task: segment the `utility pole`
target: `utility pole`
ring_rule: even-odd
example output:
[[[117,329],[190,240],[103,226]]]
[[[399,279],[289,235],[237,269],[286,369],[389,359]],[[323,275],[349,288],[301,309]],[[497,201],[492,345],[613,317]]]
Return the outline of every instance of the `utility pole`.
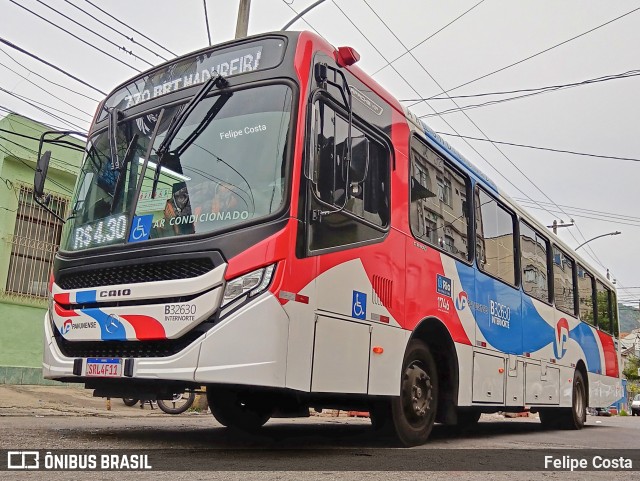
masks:
[[[236,40],[247,36],[248,28],[249,17],[250,7],[251,0],[240,0],[238,11],[238,15],[235,36]]]

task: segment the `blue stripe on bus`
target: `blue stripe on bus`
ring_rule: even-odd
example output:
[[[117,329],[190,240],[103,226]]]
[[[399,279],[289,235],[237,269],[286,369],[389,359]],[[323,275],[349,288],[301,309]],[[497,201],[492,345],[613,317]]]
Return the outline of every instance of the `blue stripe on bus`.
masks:
[[[121,322],[114,316],[108,314],[97,308],[90,309],[83,309],[81,312],[91,317],[97,321],[101,330],[101,340],[127,340],[126,331]]]
[[[79,304],[90,303],[96,302],[96,290],[86,290],[84,291],[80,291],[76,292],[76,300],[75,302]]]
[[[575,340],[581,347],[585,355],[585,359],[587,364],[587,371],[595,373],[603,374],[599,346],[591,327],[584,323],[580,322],[576,327],[569,332],[569,338]]]

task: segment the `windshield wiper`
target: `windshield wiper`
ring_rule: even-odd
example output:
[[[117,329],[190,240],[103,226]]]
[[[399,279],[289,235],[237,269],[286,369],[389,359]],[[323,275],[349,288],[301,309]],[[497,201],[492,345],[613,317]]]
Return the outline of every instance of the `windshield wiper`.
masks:
[[[124,159],[121,166],[118,170],[118,176],[114,188],[113,196],[111,204],[110,212],[112,215],[118,202],[118,198],[120,193],[121,187],[123,184],[123,179],[126,175],[126,170],[127,166],[130,162],[136,150],[135,145],[137,145],[139,134],[136,133],[131,140],[127,148]]]
[[[184,107],[184,108],[175,114],[170,123],[165,137],[158,147],[156,151],[158,158],[158,162],[155,169],[151,197],[155,198],[157,187],[162,166],[166,161],[172,158],[179,159],[179,156],[172,154],[169,150],[171,144],[188,118],[195,109],[198,103],[206,97],[213,87],[223,88],[228,86],[228,82],[221,74],[217,74],[210,78]],[[199,130],[204,122],[210,123],[232,94],[228,94],[217,100],[214,106],[200,123],[196,130]],[[183,152],[184,141],[179,148]],[[216,112],[211,116],[212,110]]]
[[[176,113],[170,122],[166,135],[156,151],[161,163],[162,155],[168,151],[171,143],[175,138],[178,132],[197,105],[209,92],[215,86],[223,88],[228,86],[228,82],[221,74],[217,74],[210,78],[186,105],[182,110]]]
[[[111,160],[111,171],[120,170],[120,163],[117,150],[117,124],[120,119],[123,113],[118,109],[114,107],[108,110],[109,115],[108,120],[108,130],[109,144]]]

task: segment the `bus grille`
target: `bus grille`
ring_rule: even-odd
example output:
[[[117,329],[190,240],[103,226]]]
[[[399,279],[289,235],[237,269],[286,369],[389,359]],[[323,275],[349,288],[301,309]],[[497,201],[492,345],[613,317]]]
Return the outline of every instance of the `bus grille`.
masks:
[[[213,261],[208,258],[197,258],[195,259],[185,259],[142,264],[138,264],[110,267],[74,273],[62,274],[56,283],[63,289],[79,289],[124,284],[129,284],[171,280],[190,278],[202,275],[210,271],[215,267]]]

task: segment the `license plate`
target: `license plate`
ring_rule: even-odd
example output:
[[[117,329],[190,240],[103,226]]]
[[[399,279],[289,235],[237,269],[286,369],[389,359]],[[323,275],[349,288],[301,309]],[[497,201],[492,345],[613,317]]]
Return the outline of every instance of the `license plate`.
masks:
[[[122,366],[121,359],[113,358],[88,358],[86,362],[86,368],[85,375],[89,377],[121,377],[122,373]]]

